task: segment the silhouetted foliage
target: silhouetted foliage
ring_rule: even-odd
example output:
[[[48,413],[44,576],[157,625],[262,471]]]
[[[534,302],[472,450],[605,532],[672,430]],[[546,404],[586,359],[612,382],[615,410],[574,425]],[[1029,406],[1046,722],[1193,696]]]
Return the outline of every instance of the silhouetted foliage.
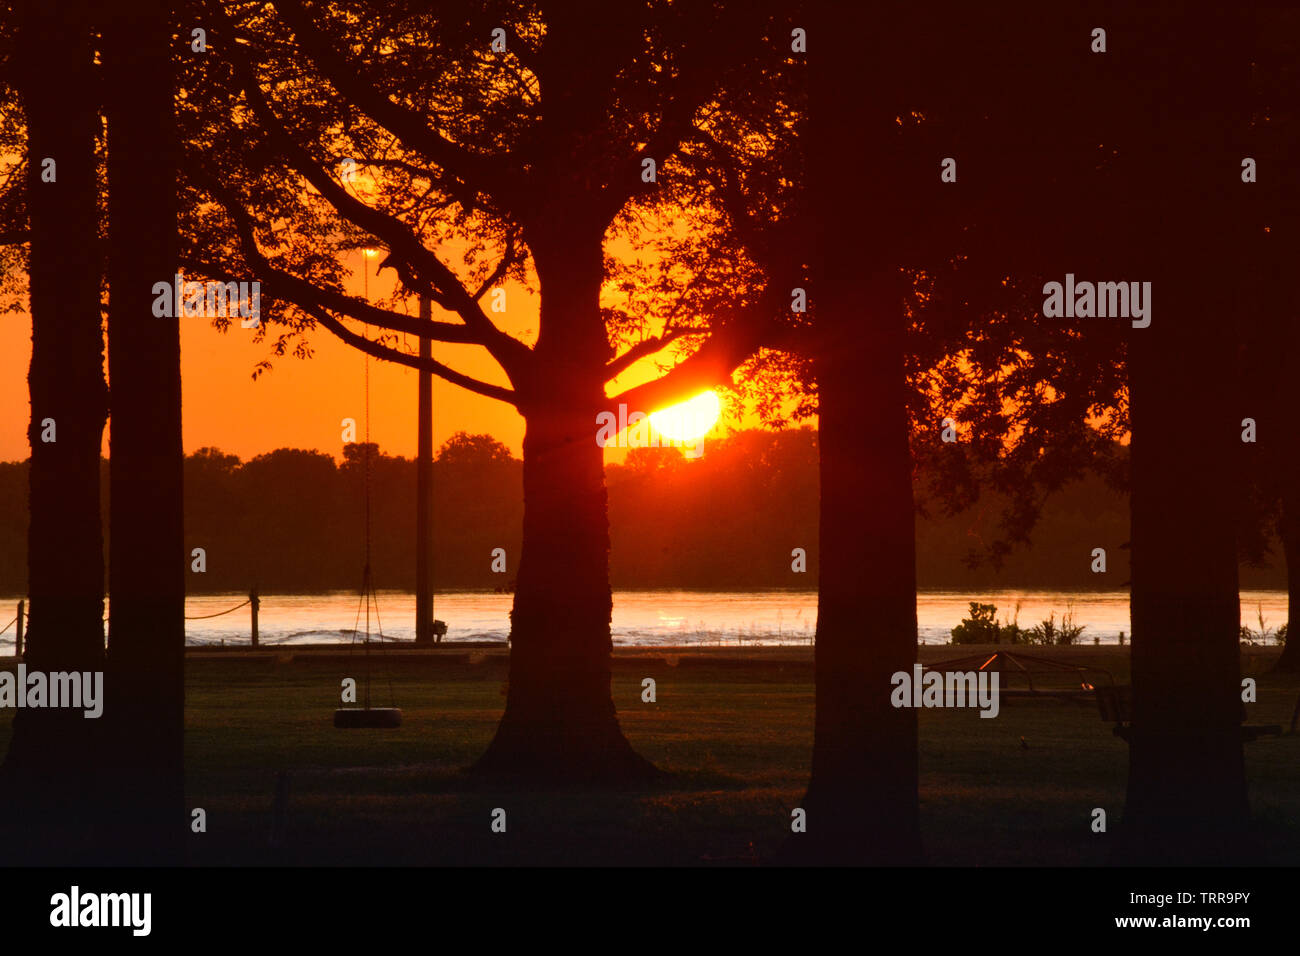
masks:
[[[632,448],[624,462],[607,468],[611,515],[611,580],[616,588],[815,588],[818,571],[816,431],[800,428],[781,431],[748,430],[708,443],[704,456],[691,461],[674,448]],[[186,457],[186,555],[195,546],[207,549],[207,573],[188,573],[188,592],[243,591],[256,584],[263,592],[348,590],[359,586],[362,557],[363,483],[359,445],[351,445],[341,465],[322,452],[283,448],[246,461],[207,447]],[[921,588],[980,591],[996,587],[1116,590],[1128,580],[1128,497],[1097,476],[1084,476],[1049,497],[1027,544],[1012,551],[997,570],[986,563],[970,566],[970,556],[998,532],[999,500],[995,494],[956,516],[932,515],[917,520],[918,576]],[[458,433],[441,446],[434,467],[435,581],[439,589],[493,589],[505,582],[489,568],[492,548],[518,554],[522,510],[520,461],[491,436]],[[373,561],[378,588],[412,588],[414,543],[409,532],[414,499],[414,461],[374,451],[372,459]],[[0,463],[0,594],[18,596],[24,588],[26,462]],[[1242,565],[1242,587],[1248,589],[1285,589],[1287,578],[1278,552],[1258,566]],[[1091,548],[1107,548],[1107,573],[1091,573]],[[791,572],[791,550],[799,546],[807,551],[807,573]]]

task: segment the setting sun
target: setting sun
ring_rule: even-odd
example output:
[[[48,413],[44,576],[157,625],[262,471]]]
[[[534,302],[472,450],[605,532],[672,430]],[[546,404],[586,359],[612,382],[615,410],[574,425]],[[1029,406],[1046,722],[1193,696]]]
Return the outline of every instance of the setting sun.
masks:
[[[653,428],[664,436],[676,441],[688,441],[702,437],[711,429],[718,419],[721,409],[720,400],[714,391],[706,391],[686,401],[650,414],[650,422]]]

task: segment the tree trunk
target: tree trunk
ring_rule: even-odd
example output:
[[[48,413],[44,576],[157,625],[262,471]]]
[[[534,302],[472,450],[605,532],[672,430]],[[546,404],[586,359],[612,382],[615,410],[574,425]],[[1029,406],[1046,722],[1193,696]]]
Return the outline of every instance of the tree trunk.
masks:
[[[1228,862],[1241,854],[1248,811],[1241,735],[1238,572],[1232,514],[1230,463],[1236,429],[1223,391],[1211,334],[1192,332],[1199,310],[1214,307],[1200,300],[1205,287],[1176,292],[1179,277],[1167,273],[1160,285],[1165,326],[1141,330],[1132,349],[1132,660],[1133,705],[1128,796],[1124,819],[1126,854],[1131,860],[1158,863]],[[1216,264],[1203,261],[1203,271],[1188,274],[1211,274]],[[1194,441],[1181,424],[1186,422],[1198,432]]]
[[[604,406],[602,370],[610,352],[598,306],[602,268],[600,235],[574,236],[558,220],[533,246],[541,284],[541,330],[535,354],[544,373],[537,381],[518,383],[527,424],[523,445],[524,534],[511,615],[511,657],[506,710],[490,748],[474,767],[478,773],[522,776],[535,781],[584,783],[638,781],[656,776],[655,767],[634,752],[619,728],[611,693],[611,592],[609,580],[609,532],[602,449],[597,442],[596,415]]]
[[[1222,171],[1240,166],[1237,132],[1248,58],[1244,44],[1223,25],[1187,12],[1158,27],[1140,47],[1153,83],[1143,93],[1161,102],[1163,113],[1131,117],[1133,150],[1139,154],[1128,211],[1146,243],[1127,264],[1153,285],[1151,327],[1132,330],[1130,376],[1132,418],[1132,721],[1128,791],[1119,855],[1124,861],[1162,864],[1227,863],[1250,859],[1247,793],[1241,734],[1238,567],[1234,520],[1235,473],[1242,447],[1232,394],[1232,364],[1224,344],[1234,342],[1235,285],[1242,273],[1239,185]],[[1169,142],[1181,144],[1176,162],[1167,153]]]
[[[95,141],[98,127],[92,45],[86,8],[79,4],[22,3],[16,67],[28,132],[28,202],[30,229],[30,305],[33,343],[29,379],[31,403],[30,522],[28,532],[28,594],[30,613],[25,661],[29,671],[103,671],[103,545],[100,509],[99,464],[106,409],[100,305],[100,275]],[[43,863],[84,862],[95,835],[94,760],[99,723],[78,709],[19,709],[4,769],[5,824],[22,819],[5,843],[8,858]]]
[[[834,318],[837,330],[817,360],[821,494],[819,528],[819,592],[815,655],[816,694],[815,737],[811,777],[804,805],[808,813],[806,837],[794,837],[808,845],[794,858],[826,863],[879,864],[917,862],[920,858],[916,711],[891,705],[892,674],[912,671],[917,645],[914,508],[904,391],[902,291],[891,273],[862,282],[819,282],[818,310],[823,322]],[[856,312],[864,317],[857,329],[839,320]]]
[[[620,731],[610,690],[611,620],[612,601],[608,573],[609,538],[602,456],[595,440],[595,413],[588,407],[540,410],[529,417],[523,448],[524,517],[523,543],[511,617],[511,651],[507,707],[494,741],[475,769],[481,772],[525,775],[534,780],[585,782],[648,777],[654,768],[634,753]]]
[[[109,8],[104,26],[110,233],[109,375],[112,406],[110,472],[110,719],[115,742],[114,769],[119,775],[114,791],[121,797],[121,851],[131,862],[178,862],[187,828],[183,783],[185,557],[183,539],[181,396],[179,319],[153,315],[154,283],[172,281],[177,266],[176,199],[177,136],[173,116],[171,51],[173,30],[169,5],[157,0],[145,0],[124,9]]]
[[[912,671],[917,641],[914,509],[906,402],[904,288],[898,268],[919,233],[920,192],[899,187],[915,183],[916,158],[895,135],[895,110],[906,110],[909,52],[894,42],[892,55],[864,68],[850,46],[870,25],[897,39],[913,36],[904,17],[837,10],[812,26],[827,45],[810,73],[811,111],[809,133],[810,202],[818,245],[810,292],[816,316],[817,345],[813,356],[818,393],[820,477],[819,592],[815,656],[815,738],[809,787],[805,799],[807,833],[793,834],[783,854],[788,862],[855,864],[919,862],[917,719],[915,710],[891,706],[892,674]]]

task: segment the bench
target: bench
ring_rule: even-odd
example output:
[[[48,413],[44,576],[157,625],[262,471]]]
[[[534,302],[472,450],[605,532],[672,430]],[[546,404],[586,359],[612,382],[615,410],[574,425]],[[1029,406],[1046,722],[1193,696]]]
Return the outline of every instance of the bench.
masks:
[[[1128,742],[1131,731],[1131,685],[1120,686],[1098,686],[1094,688],[1101,719],[1106,722],[1114,723],[1113,734]],[[1251,742],[1262,736],[1281,735],[1284,729],[1279,725],[1250,725],[1243,723],[1240,729],[1243,742]],[[1246,720],[1244,705],[1242,711],[1242,721]]]

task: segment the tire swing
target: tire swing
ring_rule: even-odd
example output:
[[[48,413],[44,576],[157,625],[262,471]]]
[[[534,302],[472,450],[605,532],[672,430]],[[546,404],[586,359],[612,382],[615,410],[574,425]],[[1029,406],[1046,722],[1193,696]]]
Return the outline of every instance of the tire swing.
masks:
[[[401,710],[395,705],[391,677],[387,677],[390,707],[372,707],[371,702],[371,678],[372,674],[370,616],[373,605],[377,634],[377,642],[382,650],[384,642],[378,604],[371,571],[371,514],[370,445],[369,354],[365,358],[365,443],[363,447],[363,490],[365,523],[364,559],[361,592],[351,646],[354,654],[364,610],[364,671],[362,707],[339,707],[334,714],[334,728],[339,729],[389,729],[399,727],[402,721]]]

